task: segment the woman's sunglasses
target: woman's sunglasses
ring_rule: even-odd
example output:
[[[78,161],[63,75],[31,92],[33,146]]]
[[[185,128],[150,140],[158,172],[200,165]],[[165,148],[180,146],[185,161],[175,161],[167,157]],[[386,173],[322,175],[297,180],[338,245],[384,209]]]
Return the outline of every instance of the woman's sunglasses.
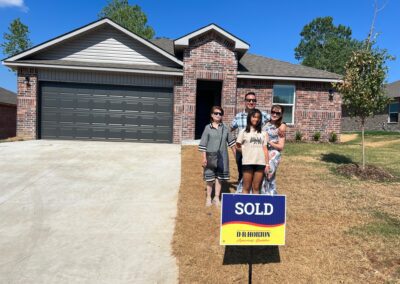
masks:
[[[220,112],[213,112],[214,115],[218,116],[222,116],[224,115]]]
[[[271,111],[271,114],[274,115],[275,114],[279,116],[282,114],[281,112]]]

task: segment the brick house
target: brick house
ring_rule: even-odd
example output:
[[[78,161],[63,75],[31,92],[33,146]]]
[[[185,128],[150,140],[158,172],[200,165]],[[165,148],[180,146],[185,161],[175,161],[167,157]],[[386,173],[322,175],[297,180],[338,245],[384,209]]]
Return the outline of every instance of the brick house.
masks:
[[[299,65],[284,62],[248,53],[249,44],[214,24],[199,29],[175,40],[162,38],[149,41],[138,36],[106,18],[65,34],[4,60],[3,64],[18,71],[18,118],[17,131],[19,135],[35,139],[96,139],[177,143],[198,138],[209,118],[208,113],[212,105],[221,105],[225,111],[224,121],[229,123],[236,113],[243,110],[244,95],[249,91],[254,91],[257,95],[259,109],[269,111],[273,102],[285,105],[285,120],[289,126],[288,138],[293,139],[295,131],[301,131],[306,139],[310,139],[316,131],[320,131],[325,140],[332,131],[340,135],[341,111],[341,98],[331,90],[331,82],[336,82],[340,79],[339,75]]]
[[[0,87],[0,139],[4,139],[16,136],[16,121],[17,105],[16,107],[17,101],[17,95],[10,91]]]
[[[378,114],[373,117],[367,118],[365,124],[365,129],[367,130],[400,131],[400,123],[399,119],[400,107],[400,80],[391,83],[386,85],[386,95],[392,99],[392,100],[381,113]],[[342,113],[342,131],[360,131],[361,127],[360,123],[357,118],[350,118],[347,113],[345,108],[343,108]]]

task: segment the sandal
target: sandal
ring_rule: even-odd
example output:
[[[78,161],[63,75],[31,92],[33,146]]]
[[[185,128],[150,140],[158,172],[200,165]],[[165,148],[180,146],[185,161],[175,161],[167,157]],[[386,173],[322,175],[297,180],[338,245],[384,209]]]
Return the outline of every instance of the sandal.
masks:
[[[212,204],[211,198],[207,198],[206,201],[205,207],[206,205],[206,207],[210,207]]]

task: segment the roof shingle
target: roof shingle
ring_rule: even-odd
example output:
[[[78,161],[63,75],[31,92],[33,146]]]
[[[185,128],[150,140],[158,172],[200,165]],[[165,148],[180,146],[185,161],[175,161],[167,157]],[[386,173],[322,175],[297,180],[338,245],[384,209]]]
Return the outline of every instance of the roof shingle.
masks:
[[[8,90],[0,87],[0,104],[4,104],[15,105],[17,104],[17,96],[15,93]]]
[[[238,68],[239,74],[244,75],[269,76],[284,77],[298,77],[322,79],[334,79],[336,80],[341,79],[341,75],[297,64],[294,64],[282,61],[248,53],[247,53],[240,59]],[[173,40],[166,38],[152,39],[151,42],[157,45],[172,55],[174,55],[174,44]]]
[[[390,97],[400,97],[400,80],[399,80],[397,81],[396,81],[386,85],[386,95]]]

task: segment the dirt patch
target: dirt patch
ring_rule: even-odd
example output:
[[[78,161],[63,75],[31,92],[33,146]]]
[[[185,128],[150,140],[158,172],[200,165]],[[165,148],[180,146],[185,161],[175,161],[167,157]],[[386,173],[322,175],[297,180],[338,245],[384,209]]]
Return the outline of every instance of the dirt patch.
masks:
[[[386,141],[370,142],[365,142],[365,146],[371,147],[374,148],[380,147],[389,146],[393,144],[400,143],[400,141],[398,140],[392,140],[390,141]]]
[[[348,142],[354,140],[358,137],[358,134],[341,134],[340,139],[341,142]]]
[[[364,171],[359,165],[355,164],[345,164],[337,167],[337,171],[341,174],[348,177],[352,177],[354,176],[361,179],[365,180],[382,181],[391,181],[395,180],[395,177],[384,169],[371,165],[366,165]]]
[[[13,142],[22,141],[29,140],[25,138],[20,136],[15,136],[17,137],[12,137],[5,139],[0,140],[0,144],[2,142]]]
[[[380,283],[400,281],[398,273],[400,254],[400,240],[396,238],[386,241],[378,236],[364,238],[347,233],[353,228],[376,221],[369,210],[377,210],[384,211],[399,218],[400,199],[399,184],[383,184],[344,179],[332,174],[325,165],[315,166],[315,160],[284,155],[277,175],[278,191],[288,197],[286,245],[279,247],[262,247],[254,250],[253,267],[253,283],[275,282],[280,283]],[[205,208],[205,185],[202,179],[202,169],[200,165],[200,156],[195,146],[183,146],[182,151],[182,175],[173,245],[173,251],[179,264],[179,283],[246,283],[248,279],[248,264],[250,252],[248,247],[219,246],[220,212],[216,207]],[[237,177],[236,166],[231,155],[231,181],[235,181]],[[229,184],[224,188],[225,192],[233,192],[234,188]]]

